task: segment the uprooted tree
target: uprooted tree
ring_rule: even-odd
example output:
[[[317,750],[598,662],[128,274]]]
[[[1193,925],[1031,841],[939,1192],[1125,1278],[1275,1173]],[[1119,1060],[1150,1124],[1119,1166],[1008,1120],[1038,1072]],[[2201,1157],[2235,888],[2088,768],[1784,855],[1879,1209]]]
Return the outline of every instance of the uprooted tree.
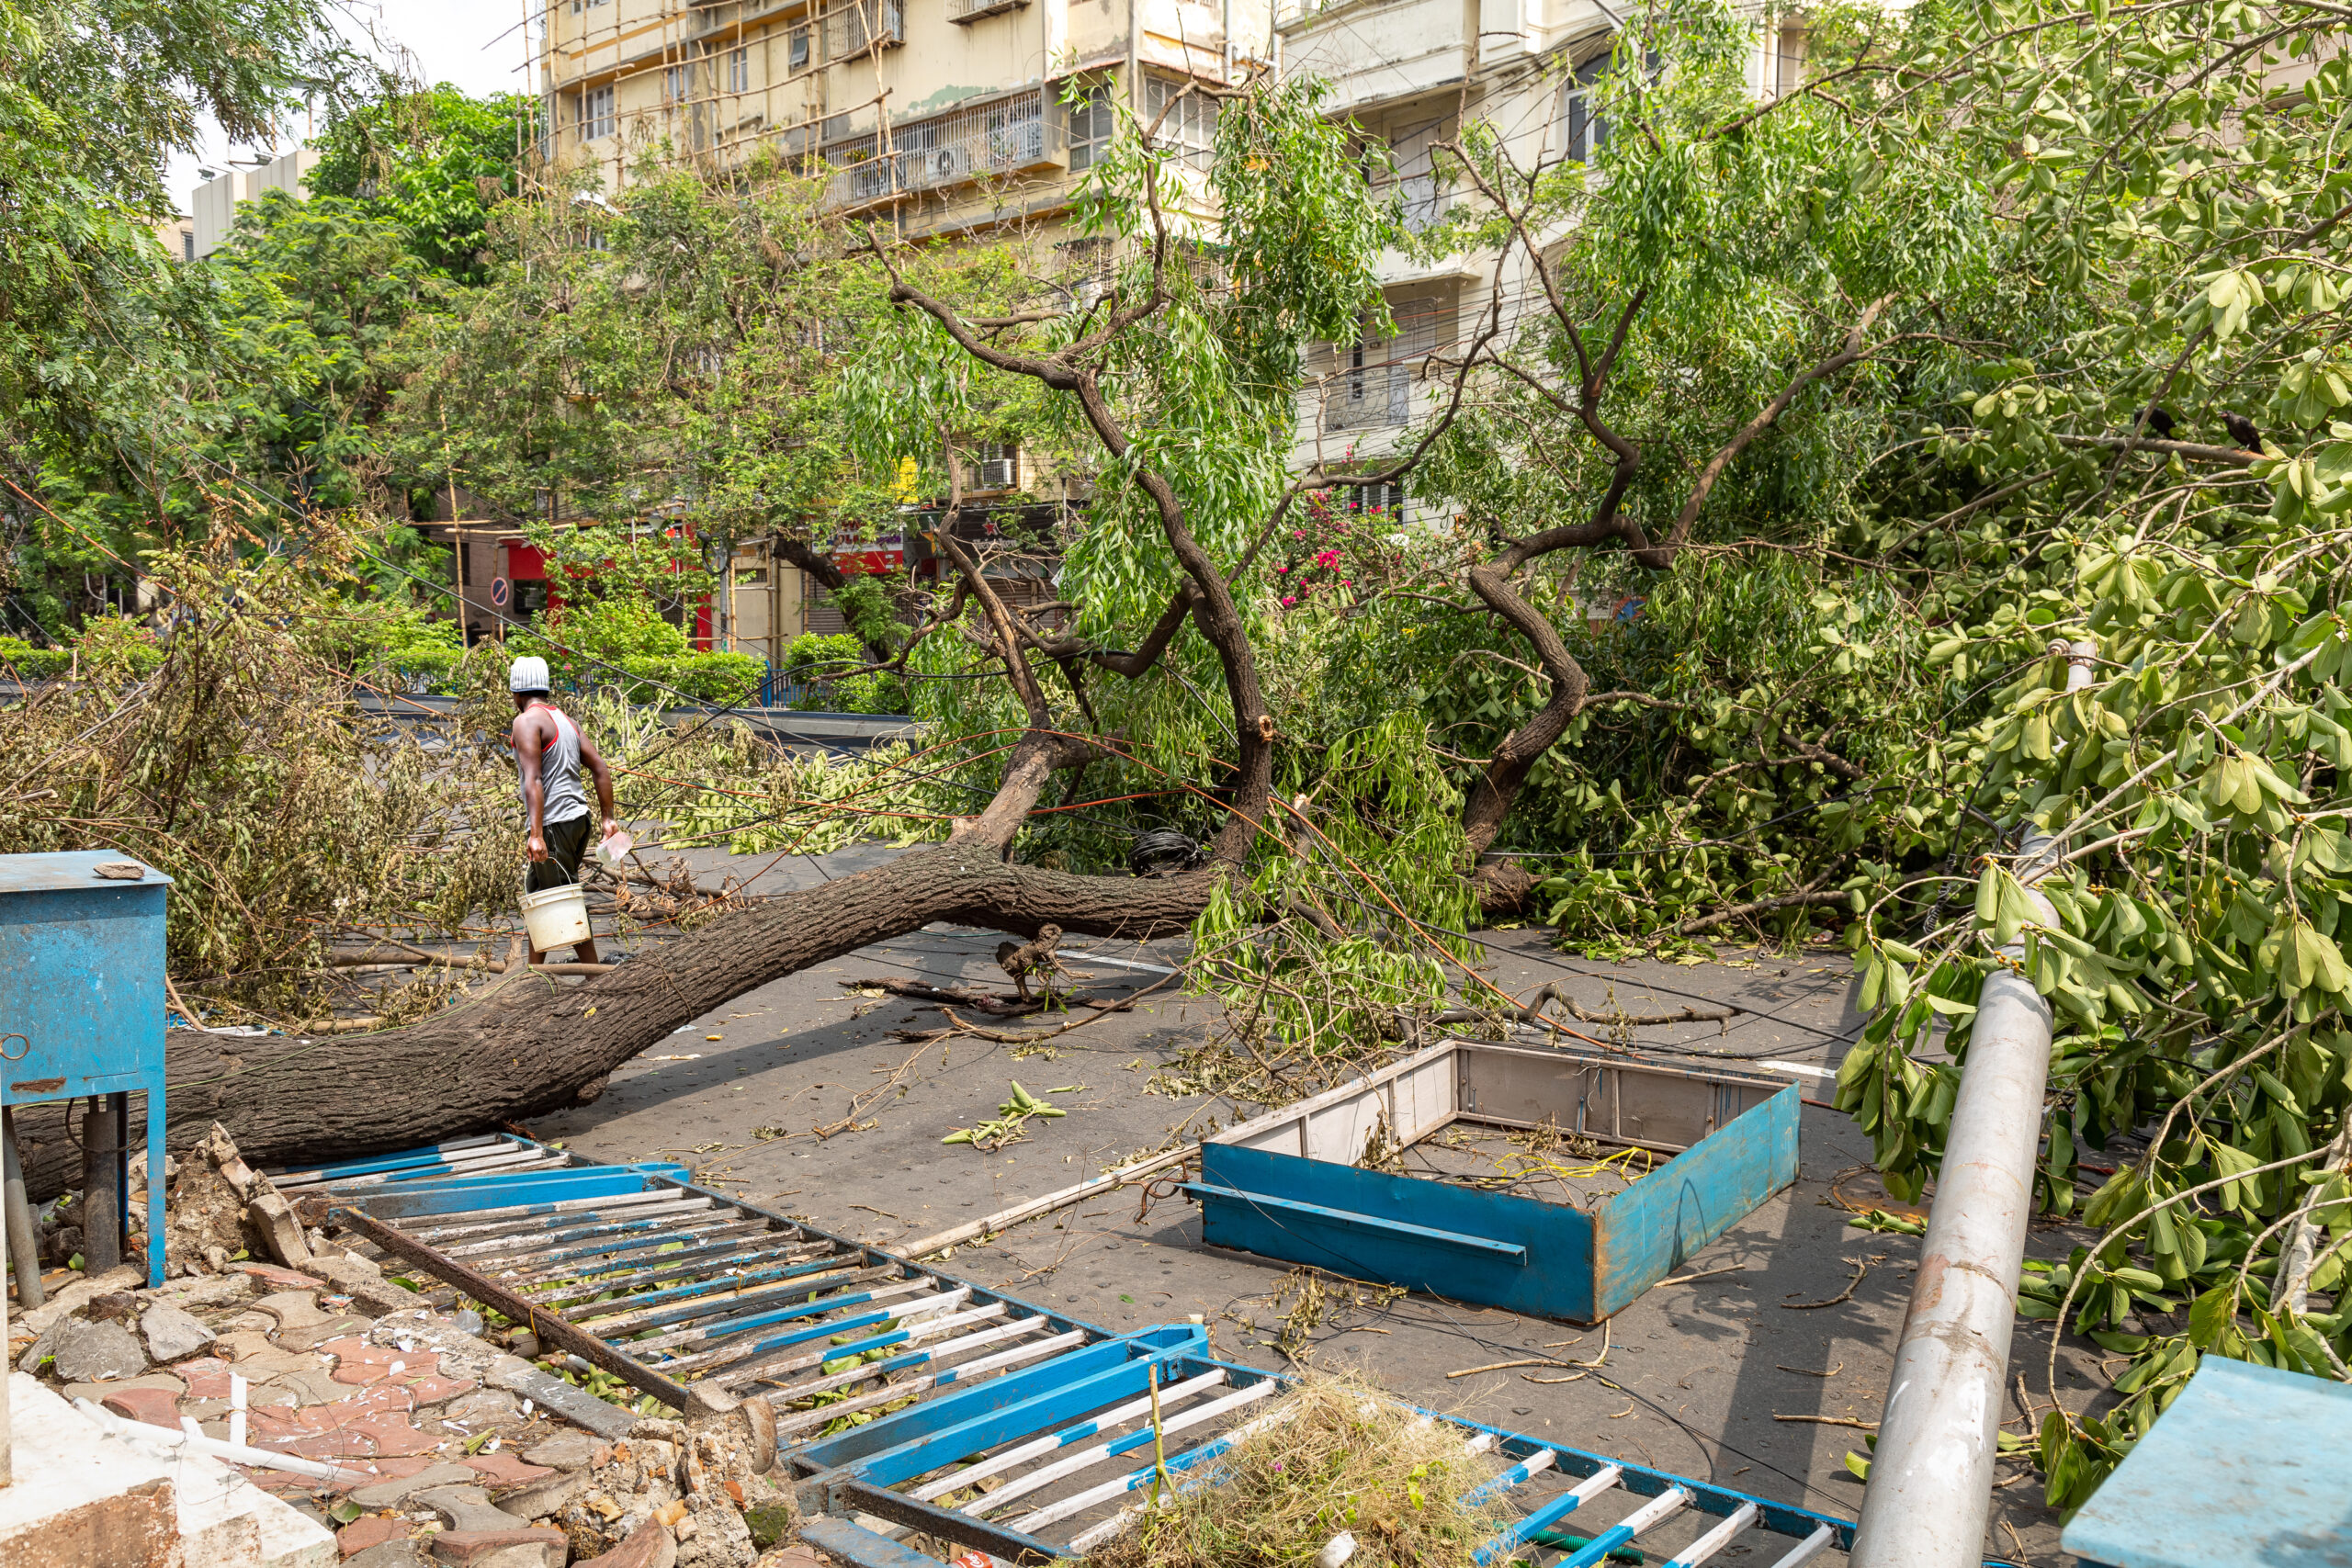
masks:
[[[1373,195],[1381,159],[1317,114],[1311,88],[1257,85],[1221,100],[1216,158],[1196,171],[1132,125],[1083,187],[1080,215],[1117,257],[1107,284],[809,229],[803,255],[736,236],[774,285],[820,261],[858,304],[854,349],[797,361],[807,404],[701,399],[695,333],[629,331],[631,298],[675,316],[707,279],[606,293],[611,360],[530,359],[550,421],[539,444],[492,440],[504,400],[443,403],[423,368],[405,397],[420,465],[441,429],[484,486],[526,496],[548,443],[584,486],[645,470],[647,421],[604,420],[628,396],[672,422],[657,445],[720,454],[703,490],[754,527],[854,478],[874,506],[923,494],[953,577],[874,640],[930,724],[925,754],[831,775],[743,762],[721,730],[627,734],[632,807],[750,844],[817,843],[773,822],[895,820],[944,840],[821,887],[731,908],[584,985],[519,972],[355,1038],[173,1036],[175,1123],[226,1122],[257,1158],[415,1142],[565,1104],[666,1032],[762,982],[932,921],[1129,936],[1184,932],[1245,1053],[1224,1080],[1279,1097],[1464,1003],[1498,1010],[1465,934],[1481,913],[1516,906],[1596,946],[1738,930],[1789,942],[1837,924],[1861,958],[1870,1022],[1838,1084],[1898,1195],[1934,1177],[1980,981],[2012,939],[2061,1015],[2040,1203],[2099,1229],[2069,1262],[2029,1277],[2028,1307],[2133,1359],[2111,1415],[2053,1414],[2041,1452],[2056,1501],[2078,1502],[2211,1351],[2344,1377],[2352,1227],[2346,666],[2352,371],[2344,355],[2346,71],[2334,6],[2177,3],[2109,10],[2030,5],[1816,14],[1805,89],[1758,107],[1739,88],[1741,29],[1708,5],[1657,7],[1600,86],[1611,136],[1591,171],[1476,125],[1452,141],[1460,217],[1417,236]],[[313,964],[337,926],[461,926],[502,863],[494,752],[447,764],[481,803],[461,833],[421,810],[418,774],[374,804],[327,797],[354,741],[322,724],[264,748],[209,745],[188,704],[209,691],[244,713],[275,600],[186,577],[207,606],[135,690],[86,684],[11,710],[7,846],[114,841],[184,876],[173,959],[183,982]],[[1476,251],[1495,271],[1419,367],[1424,413],[1394,446],[1291,473],[1292,435],[1334,344],[1387,329],[1373,259],[1387,247]],[[974,451],[1014,437],[1083,491],[1049,607],[1006,595],[967,502]],[[429,846],[401,858],[340,829],[309,856],[300,834],[231,831],[280,800]],[[1173,876],[1117,874],[1137,828],[1202,840],[1205,864]],[[2055,836],[2047,926],[2014,874],[2030,828]],[[595,266],[583,260],[524,305],[577,316]],[[1369,502],[1398,482],[1453,525],[1405,525]],[[323,640],[298,662],[326,705],[347,671]],[[2091,687],[2065,691],[2065,642],[2098,644]],[[2105,1150],[2116,1174],[2078,1206],[2082,1152]],[[691,190],[663,186],[647,222],[684,222]],[[745,427],[776,436],[773,465],[722,437]],[[178,813],[197,795],[225,804],[221,828]]]

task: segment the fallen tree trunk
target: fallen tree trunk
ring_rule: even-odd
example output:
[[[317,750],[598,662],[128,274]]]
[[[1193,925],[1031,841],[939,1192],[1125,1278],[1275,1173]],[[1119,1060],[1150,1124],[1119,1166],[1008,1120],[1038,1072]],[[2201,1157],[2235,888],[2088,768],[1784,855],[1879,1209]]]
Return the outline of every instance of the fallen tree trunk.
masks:
[[[175,1150],[193,1145],[216,1120],[227,1127],[248,1160],[266,1165],[352,1157],[465,1135],[576,1103],[582,1090],[678,1028],[765,983],[940,920],[1033,936],[1048,922],[1074,933],[1146,940],[1184,931],[1206,905],[1217,869],[1167,879],[1079,875],[1007,863],[983,843],[953,843],[911,852],[884,865],[734,910],[648,954],[573,987],[515,965],[481,993],[424,1021],[380,1032],[324,1038],[229,1036],[174,1030],[167,1040],[168,1143]],[[62,1106],[21,1106],[16,1114],[30,1191],[42,1201],[76,1181],[80,1156],[67,1135]]]

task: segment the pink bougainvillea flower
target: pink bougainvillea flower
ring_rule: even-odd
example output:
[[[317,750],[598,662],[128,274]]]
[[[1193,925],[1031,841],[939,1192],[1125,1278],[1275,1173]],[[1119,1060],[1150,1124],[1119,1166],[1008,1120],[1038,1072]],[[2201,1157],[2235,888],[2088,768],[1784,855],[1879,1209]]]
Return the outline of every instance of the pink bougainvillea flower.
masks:
[[[1334,565],[1338,558],[1338,552],[1334,549],[1327,548],[1317,553],[1314,558],[1317,565],[1327,567]]]
[[[1295,596],[1284,596],[1281,601],[1282,604],[1286,607],[1295,605],[1296,600]]]

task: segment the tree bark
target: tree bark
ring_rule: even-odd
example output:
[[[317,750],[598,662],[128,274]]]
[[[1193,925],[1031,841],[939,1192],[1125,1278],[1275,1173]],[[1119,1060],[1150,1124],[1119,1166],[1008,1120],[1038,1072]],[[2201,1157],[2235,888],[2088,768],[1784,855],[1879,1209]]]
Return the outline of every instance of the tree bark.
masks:
[[[168,1143],[175,1150],[190,1146],[218,1120],[256,1165],[354,1157],[466,1135],[571,1105],[612,1071],[681,1026],[768,982],[940,920],[1031,935],[1050,922],[1069,932],[1141,940],[1184,931],[1205,906],[1219,870],[1164,879],[1080,875],[1007,863],[985,843],[914,850],[879,867],[748,906],[575,987],[516,967],[473,998],[415,1025],[374,1033],[322,1038],[229,1036],[174,1030],[167,1038]],[[74,1185],[78,1158],[57,1106],[16,1108],[29,1190],[40,1201]]]

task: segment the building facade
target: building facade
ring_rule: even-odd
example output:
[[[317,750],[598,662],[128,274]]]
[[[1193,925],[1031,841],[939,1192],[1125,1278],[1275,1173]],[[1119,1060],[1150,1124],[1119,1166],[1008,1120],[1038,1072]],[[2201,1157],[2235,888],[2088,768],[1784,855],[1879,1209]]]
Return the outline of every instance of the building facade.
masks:
[[[243,170],[233,169],[214,174],[190,194],[189,231],[175,256],[185,261],[205,258],[224,245],[233,231],[237,208],[272,189],[281,189],[299,199],[307,195],[307,175],[319,161],[319,153],[308,147],[300,147]]]
[[[1217,82],[1263,57],[1273,17],[1257,0],[751,0],[691,5],[679,0],[553,0],[541,52],[547,153],[558,166],[594,165],[609,189],[625,185],[642,159],[729,169],[766,147],[801,168],[830,170],[829,204],[840,212],[890,216],[903,233],[942,233],[1024,222],[1051,225],[1111,133],[1115,102],[1155,115],[1186,79]],[[1207,152],[1214,106],[1187,100],[1169,129]]]

